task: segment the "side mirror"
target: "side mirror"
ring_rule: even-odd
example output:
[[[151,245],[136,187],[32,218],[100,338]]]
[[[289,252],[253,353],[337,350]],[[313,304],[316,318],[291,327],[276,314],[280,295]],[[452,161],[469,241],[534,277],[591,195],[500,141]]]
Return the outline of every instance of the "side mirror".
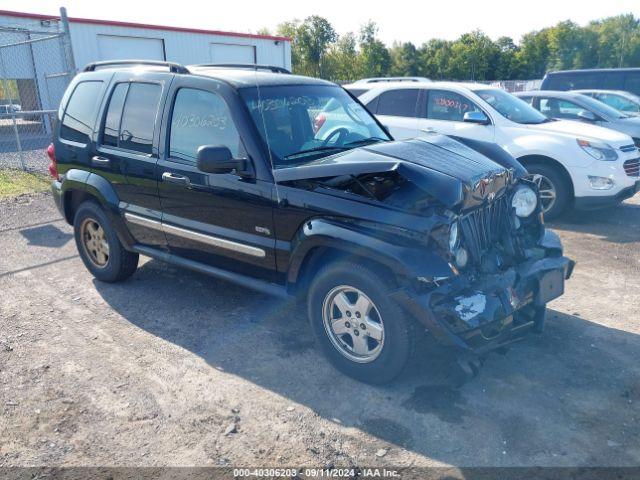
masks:
[[[584,110],[580,110],[577,114],[578,119],[590,122],[593,122],[597,120],[597,119],[594,113],[590,111],[586,110],[582,109]]]
[[[484,112],[480,111],[471,111],[465,113],[463,117],[463,122],[479,124],[486,125],[490,123],[489,119]]]
[[[246,159],[235,159],[232,154],[229,148],[224,146],[218,146],[206,145],[198,148],[197,153],[197,167],[201,172],[217,174],[229,173],[234,170],[239,171],[244,171],[246,164]]]

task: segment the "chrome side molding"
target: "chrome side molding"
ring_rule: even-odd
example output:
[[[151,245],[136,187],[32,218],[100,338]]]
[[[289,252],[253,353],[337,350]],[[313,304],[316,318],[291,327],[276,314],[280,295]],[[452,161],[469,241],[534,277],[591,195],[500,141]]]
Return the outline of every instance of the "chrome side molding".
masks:
[[[127,222],[152,229],[162,231],[165,233],[177,236],[220,248],[255,257],[264,258],[266,254],[265,250],[241,243],[179,227],[138,215],[127,212],[125,212],[124,217]]]

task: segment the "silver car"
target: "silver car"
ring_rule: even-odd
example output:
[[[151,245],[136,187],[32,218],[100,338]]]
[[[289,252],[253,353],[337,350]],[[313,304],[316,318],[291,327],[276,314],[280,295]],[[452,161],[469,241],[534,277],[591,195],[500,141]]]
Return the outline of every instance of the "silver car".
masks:
[[[595,99],[580,93],[563,91],[527,91],[514,94],[527,102],[546,116],[552,119],[575,120],[612,129],[631,136],[636,146],[640,147],[640,117],[630,116]]]
[[[630,116],[640,116],[640,97],[630,92],[619,90],[610,90],[594,89],[586,90],[574,90],[575,92],[584,94],[604,103]]]

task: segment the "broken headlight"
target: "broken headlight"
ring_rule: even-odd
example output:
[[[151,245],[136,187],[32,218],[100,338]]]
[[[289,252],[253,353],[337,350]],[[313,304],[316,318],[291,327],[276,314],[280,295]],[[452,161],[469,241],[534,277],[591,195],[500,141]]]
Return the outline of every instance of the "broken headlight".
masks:
[[[517,216],[522,218],[527,217],[535,211],[537,204],[537,195],[530,187],[522,185],[516,189],[513,195],[511,203]]]
[[[459,242],[458,226],[457,222],[451,225],[449,235],[449,248],[451,252],[454,252]]]

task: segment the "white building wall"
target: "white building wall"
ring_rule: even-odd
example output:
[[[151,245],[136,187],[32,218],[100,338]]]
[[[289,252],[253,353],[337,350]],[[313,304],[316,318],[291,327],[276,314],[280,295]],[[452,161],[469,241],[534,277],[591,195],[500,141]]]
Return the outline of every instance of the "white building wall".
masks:
[[[291,69],[291,57],[290,42],[286,41],[248,37],[167,30],[161,30],[123,26],[79,23],[72,21],[70,27],[71,38],[77,67],[81,68],[88,63],[105,59],[99,50],[98,43],[98,35],[106,35],[163,40],[165,49],[165,60],[172,61],[183,64],[211,63],[211,44],[247,45],[256,47],[256,63],[280,66]]]
[[[70,34],[76,67],[79,71],[88,63],[109,59],[109,54],[104,47],[100,50],[99,36],[111,35],[122,38],[125,43],[127,38],[156,39],[156,42],[139,42],[139,48],[133,51],[147,57],[157,57],[161,50],[150,46],[161,40],[166,60],[183,64],[214,63],[223,59],[225,63],[232,63],[234,46],[244,46],[255,47],[255,63],[281,66],[291,70],[291,47],[289,41],[229,34],[217,34],[182,31],[163,28],[149,28],[84,22],[70,19]],[[56,109],[65,87],[67,78],[54,76],[68,70],[59,39],[8,48],[0,48],[0,67],[4,66],[4,72],[0,71],[0,76],[15,79],[34,79],[43,109]],[[60,32],[57,19],[34,18],[0,14],[0,26],[13,27],[54,34]],[[246,48],[235,48],[239,58],[234,62],[245,63],[248,57]],[[121,59],[128,49],[114,47],[113,59]],[[14,33],[11,42],[28,40],[27,33]],[[110,45],[119,44],[116,38]],[[6,36],[0,40],[8,41]],[[38,38],[43,34],[32,36]]]

